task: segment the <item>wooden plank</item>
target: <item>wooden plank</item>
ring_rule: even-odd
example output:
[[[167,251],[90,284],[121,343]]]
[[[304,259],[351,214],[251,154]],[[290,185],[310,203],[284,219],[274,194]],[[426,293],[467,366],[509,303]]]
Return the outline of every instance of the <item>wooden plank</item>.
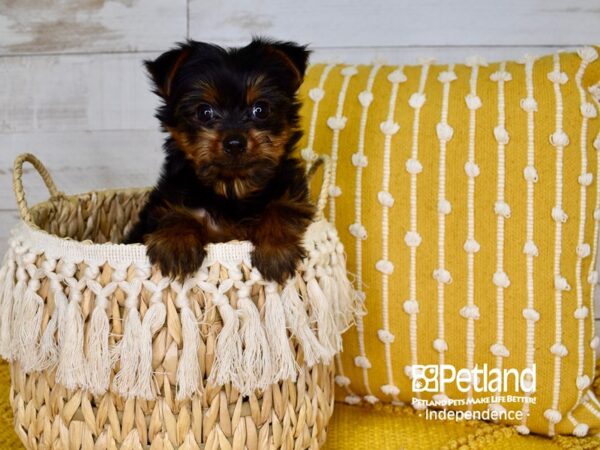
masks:
[[[207,0],[190,0],[189,9],[191,36],[233,45],[243,42],[252,34],[265,34],[310,42],[317,46],[359,46],[494,45],[520,45],[524,42],[534,45],[559,45],[598,42],[597,23],[600,13],[593,0],[573,0],[567,4],[559,0],[546,0],[491,2],[464,0],[456,2],[422,2],[378,0],[367,2],[352,0],[344,2],[311,0],[303,2],[289,2],[245,0],[221,5],[217,8]],[[53,4],[51,8],[40,2],[11,0],[0,5],[0,54],[18,54],[153,51],[167,48],[174,42],[185,38],[187,30],[187,0],[168,1],[148,0],[143,3],[132,0],[113,1],[91,0],[80,2],[69,0]]]
[[[90,190],[117,187],[136,187],[152,185],[156,181],[163,158],[161,147],[163,136],[157,131],[133,131],[126,131],[35,133],[0,135],[0,210],[12,210],[16,207],[12,187],[12,164],[17,155],[24,152],[32,152],[47,166],[59,189],[66,193],[76,193]],[[27,166],[25,181],[26,193],[32,204],[47,198],[47,193],[39,177],[33,175],[31,167]]]
[[[152,114],[159,99],[153,94],[142,64],[142,60],[155,54],[106,54],[102,55],[80,55],[24,57],[0,57],[0,105],[0,133],[31,131],[153,129],[159,126]]]
[[[513,60],[521,57],[526,54],[539,55],[549,54],[558,50],[568,50],[577,47],[555,46],[471,46],[466,47],[456,46],[421,46],[417,47],[374,47],[370,48],[352,47],[345,47],[315,48],[310,58],[312,63],[325,62],[342,62],[356,64],[366,64],[379,61],[394,65],[410,65],[419,64],[423,58],[434,58],[437,63],[457,63],[464,62],[468,56],[479,55],[490,61]]]
[[[104,130],[155,130],[159,125],[153,115],[159,100],[151,91],[151,87],[142,65],[142,60],[157,57],[156,53],[135,54],[70,55],[23,57],[0,57],[0,105],[0,133],[81,130],[89,131]],[[543,47],[430,47],[408,48],[399,47],[371,48],[342,48],[317,49],[311,59],[315,62],[334,59],[353,63],[369,63],[375,58],[383,58],[391,64],[415,64],[420,56],[435,56],[440,62],[463,61],[468,55],[479,54],[486,56],[489,60],[518,57],[527,52],[537,54],[549,53],[557,48]]]
[[[34,0],[7,0],[0,4],[0,54],[58,53],[73,52],[98,52],[155,51],[168,47],[173,41],[185,39],[187,32],[187,0],[143,0],[65,0],[58,2],[42,2]]]
[[[196,39],[220,42],[231,46],[244,42],[253,34],[267,35],[312,44],[318,47],[345,47],[475,45],[575,45],[600,42],[600,9],[596,0],[508,0],[502,1],[460,0],[445,2],[426,0],[417,2],[409,0],[348,0],[344,1],[324,0],[306,0],[298,2],[283,2],[276,0],[242,0],[234,2],[221,2],[217,9],[211,0],[190,0],[190,36]]]

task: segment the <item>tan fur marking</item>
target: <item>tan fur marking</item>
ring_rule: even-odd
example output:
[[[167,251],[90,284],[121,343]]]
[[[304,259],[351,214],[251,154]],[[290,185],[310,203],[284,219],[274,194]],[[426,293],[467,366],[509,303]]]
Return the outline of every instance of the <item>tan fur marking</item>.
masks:
[[[248,81],[246,91],[246,101],[247,105],[251,105],[262,97],[261,92],[261,84],[266,79],[264,75],[260,74],[253,78]]]
[[[189,160],[196,164],[204,162],[209,162],[221,141],[221,137],[220,133],[214,130],[204,130],[196,135],[196,138],[194,142],[190,141],[189,136],[173,128],[167,128],[173,138]]]
[[[206,129],[191,137],[175,128],[168,128],[168,130],[188,160],[198,167],[204,164],[210,164],[214,157],[222,153],[222,136],[218,131]],[[275,135],[268,131],[251,129],[247,132],[248,145],[247,149],[248,157],[264,160],[269,160],[277,165],[285,152],[285,145],[289,138],[291,130],[285,129],[280,135]],[[219,180],[214,183],[213,188],[216,193],[225,197],[243,198],[259,190],[263,187],[258,180],[254,180],[245,170],[239,168],[236,173],[229,178]]]
[[[285,130],[279,135],[274,135],[267,131],[252,130],[248,132],[248,152],[277,163],[285,151],[285,144],[289,138],[289,130]]]
[[[219,93],[215,86],[204,81],[200,81],[202,82],[198,82],[193,86],[197,89],[202,92],[201,101],[207,103],[213,106],[219,104]]]
[[[164,88],[164,94],[168,97],[170,93],[172,81],[176,73],[189,54],[189,49],[184,49],[179,56],[170,71],[167,78]]]

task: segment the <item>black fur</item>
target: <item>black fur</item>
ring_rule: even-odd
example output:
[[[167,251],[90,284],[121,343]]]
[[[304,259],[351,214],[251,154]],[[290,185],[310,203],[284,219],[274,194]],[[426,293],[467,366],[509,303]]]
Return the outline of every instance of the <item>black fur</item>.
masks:
[[[204,247],[207,243],[234,240],[251,240],[255,246],[253,262],[267,279],[281,281],[292,275],[303,254],[302,237],[314,214],[314,208],[309,199],[307,182],[302,164],[290,155],[301,136],[298,126],[299,105],[296,93],[305,72],[308,55],[306,48],[292,43],[254,39],[247,47],[226,50],[211,44],[189,41],[145,64],[155,85],[155,91],[164,101],[157,111],[157,117],[169,135],[165,142],[166,159],[159,179],[126,242],[142,242],[147,244],[149,257],[164,273],[174,277],[182,277],[197,271],[204,257]],[[234,154],[227,151],[225,143],[233,139],[247,143],[242,151]],[[214,115],[210,121],[204,120],[207,105]],[[257,111],[268,111],[267,117],[257,116]]]

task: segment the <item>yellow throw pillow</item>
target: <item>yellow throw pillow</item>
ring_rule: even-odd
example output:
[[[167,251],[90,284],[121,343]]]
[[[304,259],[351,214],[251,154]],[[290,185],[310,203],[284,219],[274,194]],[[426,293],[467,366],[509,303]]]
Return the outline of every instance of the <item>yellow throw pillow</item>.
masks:
[[[600,66],[597,48],[588,47],[575,53],[563,53],[537,58],[526,56],[522,61],[487,64],[482,58],[470,58],[466,64],[404,66],[371,66],[315,65],[310,68],[302,92],[305,135],[302,156],[309,161],[317,154],[330,154],[334,166],[327,216],[336,224],[346,248],[349,270],[355,274],[358,295],[364,298],[366,314],[357,318],[357,327],[345,334],[343,354],[338,359],[338,399],[351,403],[374,402],[410,403],[431,418],[472,410],[474,416],[514,424],[521,433],[588,435],[600,432],[600,404],[590,389],[599,339],[594,337],[593,298],[598,275],[595,269],[600,211],[599,165],[600,127],[598,93]]]

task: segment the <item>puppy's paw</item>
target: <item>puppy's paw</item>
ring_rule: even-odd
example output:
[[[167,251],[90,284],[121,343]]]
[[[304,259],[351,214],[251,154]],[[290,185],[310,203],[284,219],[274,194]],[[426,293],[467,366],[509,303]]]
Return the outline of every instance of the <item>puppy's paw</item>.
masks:
[[[304,256],[304,250],[300,245],[286,246],[259,245],[255,247],[252,256],[252,265],[257,268],[264,278],[269,281],[274,281],[281,284],[294,275],[299,264]]]
[[[201,266],[206,254],[202,241],[192,233],[187,233],[182,235],[174,234],[167,230],[158,230],[146,236],[145,241],[147,248],[147,253],[151,263],[157,265],[160,269],[163,275],[168,276],[172,278],[181,280],[187,276],[195,273]]]

